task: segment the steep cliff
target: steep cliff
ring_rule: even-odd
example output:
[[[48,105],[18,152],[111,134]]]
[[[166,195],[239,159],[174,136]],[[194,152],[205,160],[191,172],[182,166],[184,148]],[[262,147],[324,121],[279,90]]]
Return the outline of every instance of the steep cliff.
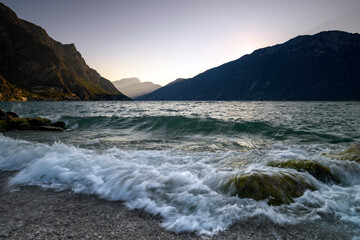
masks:
[[[0,74],[2,77],[1,84],[6,82],[7,86],[11,86],[12,91],[17,93],[13,93],[11,98],[3,98],[3,100],[81,100],[128,100],[130,99],[117,90],[110,81],[102,77],[93,69],[88,66],[73,44],[62,44],[49,37],[45,30],[38,26],[24,20],[19,19],[13,11],[4,5],[0,3]]]

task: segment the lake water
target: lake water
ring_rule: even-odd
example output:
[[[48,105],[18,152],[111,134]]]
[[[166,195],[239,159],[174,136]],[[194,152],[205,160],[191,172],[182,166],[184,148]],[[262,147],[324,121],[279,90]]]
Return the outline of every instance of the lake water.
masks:
[[[167,230],[177,232],[195,232],[199,234],[215,234],[227,228],[237,221],[249,220],[270,221],[278,225],[295,224],[309,224],[313,227],[337,229],[356,239],[360,234],[360,163],[337,160],[331,157],[333,153],[339,153],[360,140],[360,102],[191,102],[0,102],[1,109],[18,113],[21,117],[38,116],[66,122],[68,129],[62,133],[29,131],[0,133],[0,171],[19,171],[9,184],[33,185],[57,189],[70,189],[78,193],[93,194],[112,201],[121,200],[130,208],[141,208],[153,214],[159,214],[162,220],[161,225]],[[269,162],[281,162],[294,159],[316,161],[328,167],[340,179],[340,183],[323,183],[306,172],[300,172],[301,176],[316,187],[315,191],[307,191],[292,203],[275,206],[269,205],[266,200],[258,201],[248,198],[238,198],[223,189],[231,177],[258,172],[268,174],[293,173],[297,170],[268,166]]]

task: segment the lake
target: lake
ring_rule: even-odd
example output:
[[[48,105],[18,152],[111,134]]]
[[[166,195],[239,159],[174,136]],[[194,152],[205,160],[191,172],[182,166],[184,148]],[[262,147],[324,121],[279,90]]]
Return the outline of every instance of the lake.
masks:
[[[129,209],[140,208],[152,214],[160,214],[162,221],[160,226],[170,231],[213,235],[228,228],[237,221],[257,219],[281,225],[292,224],[310,224],[314,227],[337,229],[352,237],[360,236],[360,163],[341,160],[333,157],[360,141],[360,102],[197,102],[193,101],[175,102],[110,102],[0,102],[0,109],[16,112],[22,117],[39,116],[66,122],[67,130],[63,132],[15,131],[0,134],[0,171],[18,171],[9,184],[18,185],[34,185],[57,190],[70,189],[77,193],[93,194],[111,201],[123,201]],[[253,174],[296,176],[312,187],[288,204],[268,204],[271,199],[257,200],[237,197],[231,185],[233,177]],[[280,164],[291,160],[310,160],[326,167],[334,178],[326,181],[299,169],[279,167]]]

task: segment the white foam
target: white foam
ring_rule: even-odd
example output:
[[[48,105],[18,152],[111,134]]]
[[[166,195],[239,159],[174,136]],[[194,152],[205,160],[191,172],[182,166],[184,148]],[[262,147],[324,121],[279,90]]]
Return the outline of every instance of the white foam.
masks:
[[[359,217],[359,186],[329,186],[319,182],[307,173],[302,173],[307,180],[318,186],[320,190],[312,192],[308,191],[291,205],[285,205],[277,207],[270,206],[264,201],[257,201],[232,197],[220,190],[230,175],[261,171],[276,173],[280,169],[268,167],[260,163],[249,164],[232,171],[218,171],[218,167],[222,165],[228,159],[234,159],[237,155],[248,154],[250,152],[229,152],[195,153],[176,151],[125,151],[114,148],[106,150],[93,150],[78,148],[57,142],[51,145],[16,140],[0,135],[0,170],[15,170],[19,171],[9,183],[13,185],[27,184],[53,188],[68,188],[79,193],[95,194],[102,198],[110,200],[122,200],[130,208],[142,208],[153,214],[160,214],[162,218],[161,226],[170,231],[179,232],[187,231],[202,234],[214,234],[227,228],[236,221],[255,217],[269,219],[277,224],[294,223],[305,221],[317,221],[324,214],[329,216],[333,215],[341,220],[350,222],[360,226]],[[305,155],[301,152],[296,150],[296,154]],[[283,151],[292,151],[287,148]],[[283,170],[290,172],[295,170]]]

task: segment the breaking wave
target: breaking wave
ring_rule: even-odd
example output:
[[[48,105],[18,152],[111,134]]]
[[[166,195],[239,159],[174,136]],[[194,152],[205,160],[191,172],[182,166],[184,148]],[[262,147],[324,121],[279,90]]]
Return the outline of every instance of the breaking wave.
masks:
[[[141,208],[152,214],[159,214],[162,218],[162,225],[165,229],[176,232],[193,232],[211,235],[226,229],[236,221],[247,220],[271,221],[278,224],[315,223],[323,219],[331,219],[340,225],[330,226],[344,230],[344,221],[352,227],[352,234],[360,234],[360,173],[359,163],[335,160],[319,154],[315,156],[312,152],[318,146],[272,146],[267,149],[262,149],[262,158],[259,160],[259,150],[251,150],[244,152],[229,151],[225,152],[200,152],[192,153],[174,150],[126,151],[115,147],[103,150],[94,150],[81,148],[58,142],[47,144],[13,139],[0,134],[0,171],[17,171],[16,175],[10,180],[9,185],[15,187],[19,185],[33,185],[56,189],[70,189],[77,193],[93,194],[112,201],[122,201],[130,208]],[[305,172],[299,173],[303,178],[317,187],[317,191],[306,191],[304,195],[295,199],[294,204],[275,206],[268,205],[266,200],[260,201],[232,196],[223,189],[230,177],[254,172],[277,173],[280,169],[268,166],[267,162],[297,158],[302,159],[309,156],[327,166],[342,180],[340,184],[324,184]],[[290,174],[296,170],[282,169]],[[75,121],[81,126],[81,119]]]
[[[152,133],[157,135],[162,134],[171,137],[177,137],[193,135],[215,136],[220,135],[232,136],[245,135],[254,135],[279,141],[290,139],[301,139],[305,142],[310,142],[319,141],[331,143],[349,142],[354,140],[346,135],[342,135],[338,132],[319,131],[318,129],[298,126],[295,129],[288,126],[281,126],[262,121],[246,121],[242,120],[234,121],[224,121],[219,119],[209,118],[194,118],[182,116],[150,116],[128,117],[110,116],[112,117],[100,116],[84,117],[62,116],[60,120],[67,122],[71,130],[78,129],[125,129],[140,132]]]

